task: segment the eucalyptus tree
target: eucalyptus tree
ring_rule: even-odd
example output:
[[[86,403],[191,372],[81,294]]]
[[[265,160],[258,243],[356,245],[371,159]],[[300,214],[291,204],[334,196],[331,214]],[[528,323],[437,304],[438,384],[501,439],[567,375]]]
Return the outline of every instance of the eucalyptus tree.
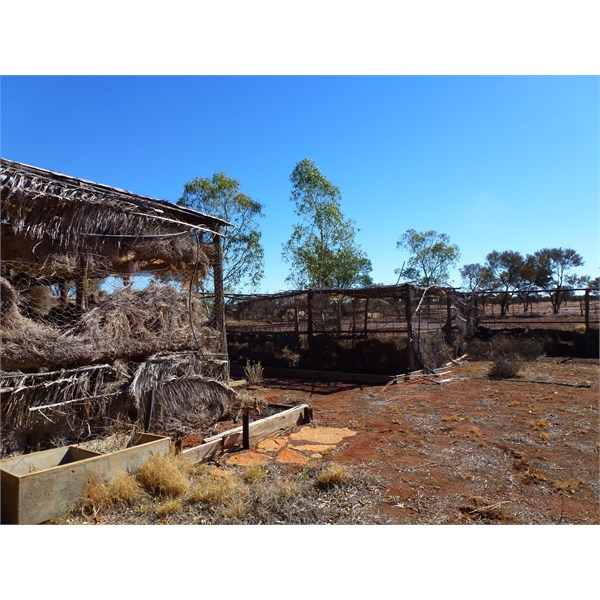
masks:
[[[207,178],[196,178],[184,185],[184,191],[177,204],[226,220],[236,226],[228,228],[223,240],[223,285],[225,290],[231,292],[238,291],[246,287],[256,289],[264,275],[264,250],[261,243],[261,234],[257,220],[263,216],[263,205],[240,191],[240,181],[229,177],[224,172],[218,172]]]
[[[521,253],[514,251],[492,251],[486,257],[485,267],[488,271],[491,284],[491,288],[497,290],[500,294],[501,316],[506,316],[512,295],[518,290],[519,283],[522,279],[525,260]]]
[[[290,264],[290,273],[286,280],[297,288],[351,287],[368,285],[372,283],[370,275],[372,268],[371,262],[356,241],[357,230],[353,221],[344,216],[341,209],[341,191],[323,175],[314,161],[306,158],[297,163],[291,174],[291,200],[295,206],[295,213],[301,219],[293,228],[290,238],[284,246],[282,256],[284,260]]]
[[[456,265],[460,257],[460,250],[456,244],[452,244],[448,235],[431,230],[423,232],[419,232],[413,229],[409,229],[401,236],[396,245],[397,249],[403,249],[409,251],[409,258],[406,268],[394,270],[396,274],[403,275],[405,279],[414,280],[419,284],[427,286],[436,285],[447,285],[450,277],[450,269]]]
[[[548,293],[552,306],[554,314],[558,314],[562,303],[567,297],[569,288],[582,287],[588,283],[589,277],[578,275],[572,272],[573,269],[584,265],[583,258],[574,249],[558,247],[560,248],[546,248],[536,251],[531,257],[531,261],[536,274],[538,285]]]

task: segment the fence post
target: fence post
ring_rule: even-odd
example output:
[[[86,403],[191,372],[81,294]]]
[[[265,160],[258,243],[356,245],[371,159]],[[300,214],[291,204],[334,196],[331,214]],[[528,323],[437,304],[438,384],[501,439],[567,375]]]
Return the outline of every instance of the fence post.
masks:
[[[586,355],[590,353],[591,338],[590,325],[590,290],[586,288],[585,293],[584,301],[585,305],[585,337]]]
[[[445,323],[441,328],[445,341],[448,345],[452,345],[453,341],[452,330],[452,310],[451,312],[452,304],[449,294],[446,294],[446,319]]]
[[[364,325],[364,336],[366,340],[368,333],[368,314],[369,298],[365,298],[365,304]]]
[[[404,297],[405,303],[405,316],[407,324],[407,345],[409,369],[411,371],[416,370],[417,362],[414,349],[413,342],[412,315],[411,287],[408,283],[405,287],[405,293]]]
[[[250,439],[249,418],[249,414],[248,410],[244,410],[242,417],[242,446],[244,450],[248,450],[250,447]]]
[[[311,289],[309,289],[307,295],[307,331],[308,343],[309,355],[312,351],[313,345],[313,305],[312,303],[314,295],[314,291]]]
[[[227,341],[225,323],[225,307],[223,283],[223,249],[220,236],[216,235],[219,233],[218,227],[216,233],[213,238],[213,244],[215,248],[215,257],[213,265],[214,287],[214,308],[215,328],[220,332],[222,343],[222,348],[221,352],[226,355],[228,354]]]
[[[299,332],[299,313],[298,298],[296,295],[295,299],[294,314],[294,329],[296,334],[300,333]]]
[[[89,290],[88,271],[88,261],[86,255],[82,254],[79,258],[79,269],[80,269],[76,283],[76,307],[83,312],[87,311],[88,305]]]
[[[479,303],[479,298],[478,296],[475,292],[473,295],[474,313],[473,317],[474,325],[474,333],[478,332],[480,320]]]

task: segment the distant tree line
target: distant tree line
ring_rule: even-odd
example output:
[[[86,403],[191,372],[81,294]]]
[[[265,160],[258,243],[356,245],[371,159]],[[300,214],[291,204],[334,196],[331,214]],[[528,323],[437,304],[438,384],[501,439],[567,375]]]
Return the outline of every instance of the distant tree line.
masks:
[[[356,224],[343,215],[341,190],[326,178],[314,161],[306,158],[297,163],[290,176],[292,201],[298,220],[282,250],[282,259],[291,266],[287,281],[296,288],[354,287],[372,285],[372,263],[358,244]],[[527,256],[511,250],[489,252],[483,263],[466,264],[459,269],[464,288],[469,292],[493,291],[500,302],[501,316],[506,315],[512,299],[517,296],[527,312],[536,289],[548,293],[554,314],[558,314],[570,288],[590,287],[596,295],[600,279],[577,275],[572,270],[585,265],[582,257],[572,248],[542,248]],[[257,289],[264,276],[264,254],[258,220],[263,217],[263,205],[240,191],[240,183],[223,173],[216,173],[210,178],[196,178],[185,184],[179,204],[219,217],[233,224],[223,241],[224,283],[227,292],[240,291],[245,288]],[[409,228],[396,242],[397,249],[408,252],[408,260],[396,271],[397,281],[412,282],[424,286],[449,285],[450,273],[460,259],[459,247],[452,243],[448,235],[432,230],[421,232]]]
[[[528,310],[534,290],[542,290],[548,294],[554,314],[559,314],[561,305],[569,297],[569,289],[589,287],[594,288],[598,286],[598,278],[592,281],[589,276],[572,273],[573,269],[585,265],[582,257],[572,248],[544,248],[531,254],[524,255],[516,251],[493,251],[487,255],[484,264],[475,263],[464,265],[459,271],[466,289],[474,291],[490,290],[498,292],[502,317],[506,315],[512,297],[517,296],[524,306],[524,312]]]

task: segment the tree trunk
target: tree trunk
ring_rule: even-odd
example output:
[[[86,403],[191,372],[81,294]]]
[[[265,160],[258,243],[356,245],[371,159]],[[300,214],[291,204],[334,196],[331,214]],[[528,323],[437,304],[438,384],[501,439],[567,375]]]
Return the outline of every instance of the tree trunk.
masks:
[[[215,257],[213,267],[214,289],[214,315],[215,329],[220,332],[222,342],[221,347],[221,352],[226,355],[228,354],[226,331],[225,324],[225,307],[223,283],[223,249],[220,235],[213,236],[213,244],[215,248]]]

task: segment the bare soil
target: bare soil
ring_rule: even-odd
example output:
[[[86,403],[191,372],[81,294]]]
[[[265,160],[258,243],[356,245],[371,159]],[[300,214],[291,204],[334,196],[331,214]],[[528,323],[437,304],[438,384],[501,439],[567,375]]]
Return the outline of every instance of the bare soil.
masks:
[[[600,524],[599,364],[595,359],[569,359],[566,363],[555,357],[525,363],[518,379],[497,381],[486,378],[492,363],[482,361],[462,363],[441,379],[451,379],[438,384],[425,379],[416,379],[384,387],[373,387],[342,384],[266,380],[261,389],[252,391],[257,397],[270,403],[291,404],[306,402],[314,409],[315,426],[344,427],[357,432],[328,454],[328,459],[366,469],[384,482],[385,492],[378,503],[372,507],[374,522],[384,520],[399,524]]]

